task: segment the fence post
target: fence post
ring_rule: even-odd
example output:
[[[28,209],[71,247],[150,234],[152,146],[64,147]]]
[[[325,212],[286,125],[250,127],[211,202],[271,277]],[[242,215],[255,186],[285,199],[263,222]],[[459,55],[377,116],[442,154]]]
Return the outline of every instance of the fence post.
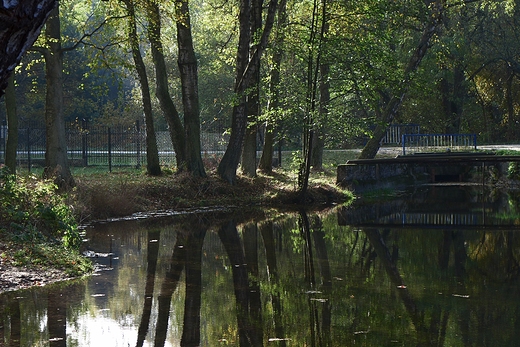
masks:
[[[31,130],[29,126],[27,128],[27,148],[28,172],[31,172],[31,147],[30,134]]]
[[[111,129],[109,126],[107,130],[108,132],[108,158],[109,172],[112,172],[112,148],[111,133]]]
[[[403,156],[406,155],[405,144],[406,138],[406,134],[403,134],[402,137],[402,150]]]
[[[138,170],[141,166],[141,133],[140,124],[139,120],[136,120],[136,125],[137,141],[136,146],[137,144],[137,162],[136,167]]]
[[[82,155],[84,166],[87,167],[88,165],[88,138],[87,140],[88,132],[88,120],[84,119],[82,121]]]

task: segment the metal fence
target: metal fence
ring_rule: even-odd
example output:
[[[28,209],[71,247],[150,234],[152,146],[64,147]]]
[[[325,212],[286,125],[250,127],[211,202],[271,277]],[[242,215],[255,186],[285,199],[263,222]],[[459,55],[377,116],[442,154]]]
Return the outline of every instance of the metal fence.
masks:
[[[129,126],[112,126],[92,125],[87,122],[77,122],[66,125],[66,133],[68,157],[71,166],[80,167],[95,166],[106,167],[110,170],[114,167],[138,167],[146,165],[146,128],[137,120],[135,123]],[[18,129],[17,163],[19,167],[33,168],[43,166],[45,157],[46,143],[45,129],[37,126],[24,125]],[[219,123],[201,127],[201,147],[203,158],[217,158],[225,151],[225,147],[228,141],[228,135],[224,134],[224,129]],[[159,153],[159,159],[162,165],[175,166],[175,156],[169,131],[156,131],[157,144]],[[7,126],[0,126],[0,162],[3,164],[7,134]]]
[[[402,154],[404,155],[422,152],[443,152],[475,150],[477,149],[477,138],[476,134],[402,134]]]
[[[391,145],[402,145],[402,135],[407,134],[420,134],[420,125],[416,124],[390,124],[387,129],[384,137],[381,142],[382,145],[386,144]]]

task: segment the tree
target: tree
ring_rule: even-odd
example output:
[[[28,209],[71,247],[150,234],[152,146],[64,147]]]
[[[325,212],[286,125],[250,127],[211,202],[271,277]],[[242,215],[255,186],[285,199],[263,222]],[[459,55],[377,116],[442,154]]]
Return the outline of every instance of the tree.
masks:
[[[182,96],[184,111],[184,123],[187,170],[194,176],[202,177],[206,176],[201,156],[200,133],[200,108],[199,101],[197,60],[195,54],[193,44],[188,0],[177,0],[175,5],[176,11],[177,38],[178,48],[178,63],[181,80]]]
[[[131,50],[141,89],[141,94],[146,125],[147,160],[147,172],[151,175],[157,176],[161,174],[161,171],[158,154],[157,144],[153,122],[153,114],[150,91],[146,69],[143,59],[140,52],[139,41],[137,33],[137,22],[135,8],[133,0],[122,0],[126,7],[128,18],[128,37]]]
[[[45,47],[33,47],[32,49],[41,52],[45,60],[46,93],[45,112],[46,144],[44,178],[53,179],[60,189],[67,189],[76,185],[70,170],[67,155],[67,147],[65,133],[65,124],[63,114],[63,51],[61,43],[61,31],[59,6],[57,6],[52,12],[46,24],[45,31]]]
[[[7,85],[7,81],[8,77],[20,61],[21,57],[31,46],[37,39],[44,24],[52,10],[57,4],[57,0],[20,0],[22,1],[4,2],[0,5],[0,97],[2,96]]]
[[[280,72],[283,55],[285,36],[285,27],[288,21],[286,8],[287,0],[281,0],[278,6],[278,16],[276,26],[276,31],[274,41],[272,47],[272,67],[270,71],[269,92],[269,96],[267,106],[267,117],[263,149],[259,165],[259,169],[268,173],[272,172],[273,153],[274,149],[275,127],[275,118],[273,114],[279,113],[280,101],[280,79],[281,81]]]
[[[160,10],[158,4],[153,0],[148,0],[147,5],[148,28],[147,32],[151,47],[153,61],[155,70],[156,84],[156,96],[159,102],[160,107],[168,126],[173,147],[175,151],[177,168],[181,172],[186,169],[186,159],[185,136],[183,126],[179,114],[175,105],[169,92],[167,67],[165,62],[164,51],[161,39],[161,25]]]
[[[381,141],[385,134],[388,126],[396,116],[399,109],[408,90],[410,81],[414,72],[416,72],[421,62],[431,45],[431,39],[437,33],[442,21],[444,13],[444,8],[442,2],[437,0],[427,2],[429,14],[427,20],[424,24],[421,36],[418,43],[408,61],[404,69],[402,80],[395,94],[391,96],[386,104],[374,131],[371,137],[363,149],[359,157],[361,159],[365,159],[374,158],[380,146]]]
[[[161,25],[160,10],[157,2],[152,0],[147,2],[147,13],[149,25],[148,30],[148,37],[150,42],[156,75],[156,93],[161,109],[169,127],[170,135],[176,154],[177,167],[179,171],[187,171],[198,177],[205,177],[206,175],[202,161],[200,139],[200,112],[198,90],[198,77],[197,60],[194,52],[188,1],[175,1],[175,7],[176,25],[177,29],[178,63],[181,81],[182,97],[184,112],[184,126],[182,123],[175,105],[169,92],[168,83],[168,76],[161,38]]]
[[[233,108],[230,139],[223,157],[218,167],[217,172],[220,177],[233,185],[236,180],[236,173],[240,159],[241,154],[248,122],[247,115],[247,97],[253,84],[254,77],[260,66],[260,59],[267,46],[268,40],[275,18],[277,4],[277,0],[271,0],[269,3],[266,17],[263,29],[260,35],[252,32],[250,24],[251,14],[254,10],[251,6],[262,6],[261,2],[246,0],[240,0],[240,6],[239,23],[240,35],[238,44],[236,74],[234,92],[236,96],[236,102]]]

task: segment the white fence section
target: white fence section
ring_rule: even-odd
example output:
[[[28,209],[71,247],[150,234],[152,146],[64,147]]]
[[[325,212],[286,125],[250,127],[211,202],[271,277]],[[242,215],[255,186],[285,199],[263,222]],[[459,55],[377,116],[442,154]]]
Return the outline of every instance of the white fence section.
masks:
[[[461,151],[469,151],[477,149],[477,139],[476,134],[402,134],[402,154],[407,155],[417,153],[423,153]]]

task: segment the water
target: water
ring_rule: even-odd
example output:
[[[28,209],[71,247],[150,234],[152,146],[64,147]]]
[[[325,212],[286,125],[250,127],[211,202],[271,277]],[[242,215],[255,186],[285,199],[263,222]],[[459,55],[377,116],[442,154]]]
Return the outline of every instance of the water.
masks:
[[[86,229],[89,254],[101,270],[89,278],[0,295],[0,346],[182,346],[218,346],[513,346],[520,339],[520,236],[520,200],[514,195],[452,187],[436,187],[382,203],[319,212],[280,214],[264,211],[260,214],[234,213],[206,214],[100,224]]]

